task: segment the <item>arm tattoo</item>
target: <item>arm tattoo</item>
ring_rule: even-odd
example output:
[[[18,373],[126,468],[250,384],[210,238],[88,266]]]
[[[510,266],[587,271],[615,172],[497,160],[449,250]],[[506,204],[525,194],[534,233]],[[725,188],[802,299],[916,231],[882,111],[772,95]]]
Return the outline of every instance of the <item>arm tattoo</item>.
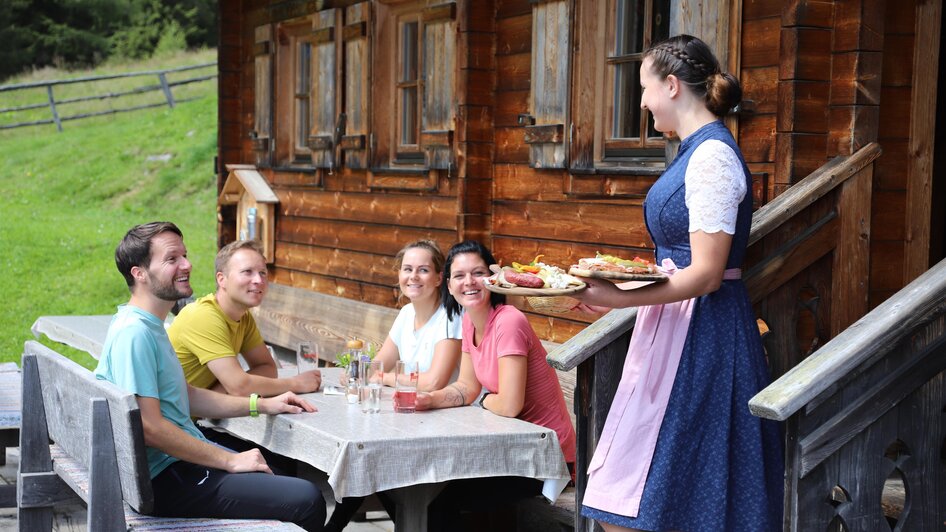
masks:
[[[462,406],[465,404],[466,388],[463,384],[456,382],[445,388],[444,401],[448,406]]]

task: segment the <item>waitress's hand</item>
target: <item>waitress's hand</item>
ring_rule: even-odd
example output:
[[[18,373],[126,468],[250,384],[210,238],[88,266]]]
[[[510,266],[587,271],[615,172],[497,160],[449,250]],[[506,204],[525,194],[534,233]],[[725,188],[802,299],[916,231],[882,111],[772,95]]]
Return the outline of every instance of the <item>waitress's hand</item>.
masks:
[[[627,305],[620,305],[616,304],[625,292],[608,280],[595,278],[584,278],[583,276],[582,281],[586,283],[587,287],[582,291],[569,295],[582,303],[575,307],[576,310],[598,314],[606,312],[613,308]]]

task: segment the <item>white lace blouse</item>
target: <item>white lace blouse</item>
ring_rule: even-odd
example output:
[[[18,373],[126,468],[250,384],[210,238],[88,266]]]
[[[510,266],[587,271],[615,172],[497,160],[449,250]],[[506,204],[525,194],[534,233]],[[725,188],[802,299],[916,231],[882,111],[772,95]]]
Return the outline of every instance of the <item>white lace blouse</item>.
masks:
[[[707,233],[715,233],[723,230],[730,235],[734,234],[739,205],[746,193],[746,180],[742,165],[736,153],[722,141],[710,139],[695,148],[690,158],[685,174],[685,200],[689,213],[689,233],[701,230]]]

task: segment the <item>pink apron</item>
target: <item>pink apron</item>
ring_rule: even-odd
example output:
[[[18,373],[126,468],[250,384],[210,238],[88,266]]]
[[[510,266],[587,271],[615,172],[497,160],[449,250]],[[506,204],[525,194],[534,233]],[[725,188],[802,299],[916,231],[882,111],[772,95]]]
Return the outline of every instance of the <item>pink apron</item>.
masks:
[[[695,299],[640,308],[628,350],[622,376],[589,468],[589,478],[582,504],[604,511],[630,517],[637,517],[645,483],[689,328],[690,317]],[[671,259],[665,259],[659,269],[671,277],[677,270]],[[741,270],[725,270],[724,279],[739,279]]]

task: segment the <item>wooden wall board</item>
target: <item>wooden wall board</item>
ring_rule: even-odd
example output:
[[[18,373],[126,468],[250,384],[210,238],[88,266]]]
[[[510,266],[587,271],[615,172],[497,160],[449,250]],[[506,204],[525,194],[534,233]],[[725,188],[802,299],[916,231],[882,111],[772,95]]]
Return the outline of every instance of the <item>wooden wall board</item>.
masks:
[[[391,307],[398,306],[398,288],[393,285],[388,286],[363,283],[331,277],[310,274],[281,267],[277,267],[272,270],[270,281],[277,283],[360,301]]]
[[[473,142],[486,143],[491,143],[493,140],[493,115],[494,113],[492,105],[460,105],[458,108],[457,124],[461,124],[465,127],[458,127],[456,139],[459,143]]]
[[[880,105],[881,89],[881,83],[887,83],[887,75],[882,71],[886,70],[884,54],[880,52],[865,52],[859,51],[832,54],[832,75],[830,104],[835,105]]]
[[[459,157],[457,162],[458,166],[457,175],[471,178],[488,179],[492,178],[493,172],[493,163],[495,147],[492,142],[468,142],[465,146],[466,150],[462,157]]]
[[[468,53],[462,53],[462,46],[458,59],[458,68],[465,69],[493,70],[495,62],[495,45],[496,39],[494,33],[476,32],[460,32],[461,39],[465,39],[465,43]]]
[[[398,201],[379,201],[379,196],[372,194],[359,194],[340,192],[326,192],[309,190],[277,189],[276,193],[280,200],[279,215],[292,215],[397,225],[411,225],[417,227],[427,227],[437,229],[456,229],[455,198],[405,194],[398,196]]]
[[[532,15],[531,10],[528,13],[516,16],[498,20],[496,24],[496,55],[508,55],[531,52],[532,40]]]
[[[493,1],[488,1],[482,0],[475,2],[462,2],[459,4],[463,10],[457,13],[458,31],[481,32],[491,33],[495,31],[496,21],[496,9]]]
[[[754,115],[740,120],[739,129],[740,140],[739,144],[746,162],[771,162],[775,160],[775,149],[776,117],[774,113],[764,115]]]
[[[743,68],[740,79],[743,90],[743,98],[755,102],[755,114],[774,114],[778,109],[778,69],[774,66]]]
[[[496,200],[493,206],[493,234],[566,241],[581,241],[640,248],[650,246],[650,240],[643,223],[643,212],[640,207],[616,204],[568,202],[563,203],[532,202]],[[614,224],[617,220],[620,225],[620,229]]]
[[[567,198],[563,192],[563,181],[565,177],[565,171],[547,170],[537,170],[521,164],[497,163],[494,169],[493,194],[496,198],[511,200],[563,201]]]
[[[814,28],[783,28],[780,33],[779,56],[779,80],[786,80],[830,81],[831,67],[831,55],[825,52],[831,49],[831,42],[832,32],[826,29]]]
[[[827,109],[831,83],[824,81],[806,81],[789,80],[778,82],[778,101],[784,103],[778,106],[776,117],[776,126],[778,131],[782,132],[805,133],[823,133],[827,131],[828,121]]]
[[[458,94],[458,101],[463,101],[465,104],[479,106],[490,106],[494,105],[495,99],[495,87],[496,83],[495,74],[493,70],[470,69],[466,69],[461,71],[458,77],[457,83],[463,86],[464,90],[462,96]]]
[[[903,287],[903,241],[882,241],[875,239],[871,242],[870,261],[870,271],[871,291],[898,290]]]
[[[887,0],[862,0],[854,2],[836,2],[832,49],[836,52],[851,51],[881,51],[883,47],[885,15]]]
[[[536,314],[531,312],[526,312],[526,316],[531,326],[539,338],[556,343],[563,343],[585,328],[586,323],[578,322]]]
[[[364,252],[394,256],[407,243],[423,239],[435,240],[444,252],[457,240],[455,231],[364,223],[356,223],[325,219],[318,219],[282,216],[277,227],[276,236],[277,240],[289,243]]]
[[[834,20],[834,6],[835,2],[827,0],[789,0],[784,6],[781,11],[782,23],[783,27],[791,27],[798,26],[822,28],[831,28]]]
[[[779,132],[776,136],[775,174],[774,181],[781,184],[794,184],[806,177],[827,162],[826,145],[828,138],[827,134],[785,133]]]
[[[518,116],[529,112],[529,90],[517,90],[513,91],[497,91],[494,124],[497,127],[518,126]]]
[[[746,0],[742,3],[743,21],[747,21],[766,18],[780,17],[785,2],[778,0]]]
[[[606,197],[643,199],[659,176],[652,174],[589,175],[579,174],[566,174],[566,193],[571,197],[577,198],[588,197]]]
[[[916,27],[916,6],[919,0],[903,0],[901,1],[889,1],[885,3],[884,12],[884,23],[885,39],[896,34],[914,34]]]
[[[496,78],[497,82],[496,87],[497,91],[514,90],[530,90],[531,84],[531,56],[528,52],[527,53],[497,56],[496,60],[497,64],[497,69]]]
[[[361,282],[377,284],[392,284],[396,282],[397,265],[393,257],[385,255],[303,245],[280,241],[275,245],[276,262],[281,267],[326,276],[331,276]]]
[[[879,241],[903,241],[906,235],[904,224],[906,201],[905,191],[878,190],[874,189],[871,201],[872,222],[871,235],[872,239]]]
[[[520,16],[526,14],[531,15],[532,7],[530,0],[496,0],[496,19],[499,20],[506,18]]]
[[[519,163],[528,164],[529,160],[529,145],[525,143],[525,129],[522,127],[499,127],[495,128],[495,163]]]
[[[741,64],[742,68],[765,67],[779,64],[779,54],[781,23],[781,16],[770,17],[744,21],[742,29],[742,48]]]
[[[908,141],[904,139],[883,139],[883,154],[875,163],[874,190],[906,190],[906,174],[903,170],[908,166]]]
[[[915,36],[911,34],[895,34],[885,36],[885,50],[877,55],[882,55],[882,81],[884,86],[893,87],[911,86],[913,82],[913,69],[912,52],[915,48]]]
[[[873,105],[856,105],[852,106],[832,106],[829,110],[829,124],[828,155],[851,155],[861,148],[878,139],[879,117],[881,108]]]
[[[884,140],[893,138],[904,139],[909,138],[910,126],[909,122],[911,91],[911,87],[889,87],[883,86],[881,96],[882,104],[879,117],[879,139]]]

